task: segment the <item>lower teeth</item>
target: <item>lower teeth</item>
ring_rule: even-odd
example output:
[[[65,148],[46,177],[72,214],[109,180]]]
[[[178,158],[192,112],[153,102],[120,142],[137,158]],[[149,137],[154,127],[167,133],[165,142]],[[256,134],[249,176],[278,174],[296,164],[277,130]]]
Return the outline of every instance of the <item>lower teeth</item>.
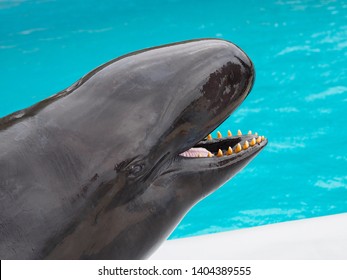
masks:
[[[220,148],[217,153],[213,153],[206,149],[207,148],[199,147],[194,147],[180,154],[180,156],[187,157],[209,157],[218,156],[216,157],[228,156],[232,155],[234,153],[238,153],[242,151],[243,150],[247,150],[251,145],[251,147],[255,145],[256,143],[259,144],[266,139],[265,138],[264,136],[258,136],[258,133],[254,133],[255,138],[252,138],[249,143],[247,140],[241,145],[239,142],[233,149],[230,146],[224,153]],[[210,133],[207,137],[207,140],[212,140],[212,137]],[[228,130],[228,137],[232,137],[232,133]],[[218,138],[222,138],[222,136],[220,132],[218,132]],[[239,130],[237,134],[242,136],[242,132]],[[248,135],[250,135],[253,133],[249,130]]]

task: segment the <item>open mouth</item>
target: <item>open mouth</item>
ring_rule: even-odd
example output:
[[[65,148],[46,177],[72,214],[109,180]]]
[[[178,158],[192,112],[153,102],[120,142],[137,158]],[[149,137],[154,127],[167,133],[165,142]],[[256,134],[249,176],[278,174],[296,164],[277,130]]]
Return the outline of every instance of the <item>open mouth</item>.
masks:
[[[228,157],[242,156],[248,154],[252,154],[257,152],[267,144],[267,139],[263,136],[258,135],[258,133],[253,133],[250,130],[247,134],[243,134],[239,129],[235,137],[229,129],[226,136],[228,137],[223,137],[219,130],[217,133],[217,138],[213,138],[210,134],[205,138],[188,150],[180,154],[181,157],[190,158],[197,158]]]

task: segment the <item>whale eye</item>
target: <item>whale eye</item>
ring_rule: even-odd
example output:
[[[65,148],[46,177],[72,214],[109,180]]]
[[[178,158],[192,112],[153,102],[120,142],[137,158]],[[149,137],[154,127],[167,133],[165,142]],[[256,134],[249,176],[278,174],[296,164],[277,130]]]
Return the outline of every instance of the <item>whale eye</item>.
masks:
[[[142,169],[144,167],[141,165],[133,165],[132,167],[131,165],[131,170],[133,174],[139,173]]]
[[[133,164],[128,167],[128,171],[130,176],[136,176],[140,174],[144,167],[144,165],[142,164]]]

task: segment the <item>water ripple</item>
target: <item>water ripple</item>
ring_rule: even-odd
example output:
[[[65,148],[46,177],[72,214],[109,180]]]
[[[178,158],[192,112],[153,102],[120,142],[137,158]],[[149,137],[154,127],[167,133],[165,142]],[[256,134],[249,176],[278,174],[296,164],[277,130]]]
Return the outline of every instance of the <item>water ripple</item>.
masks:
[[[290,53],[294,52],[303,51],[312,53],[316,53],[320,52],[320,49],[318,48],[312,48],[308,45],[304,45],[306,46],[297,46],[287,47],[278,53],[276,56],[281,56]]]
[[[310,102],[319,99],[324,99],[329,96],[338,95],[347,92],[347,87],[343,86],[337,86],[328,89],[322,92],[315,94],[310,95],[305,98],[305,100]]]
[[[335,177],[331,179],[322,178],[315,183],[315,186],[322,188],[329,189],[329,190],[339,188],[343,188],[347,189],[347,176],[342,176],[344,177]]]

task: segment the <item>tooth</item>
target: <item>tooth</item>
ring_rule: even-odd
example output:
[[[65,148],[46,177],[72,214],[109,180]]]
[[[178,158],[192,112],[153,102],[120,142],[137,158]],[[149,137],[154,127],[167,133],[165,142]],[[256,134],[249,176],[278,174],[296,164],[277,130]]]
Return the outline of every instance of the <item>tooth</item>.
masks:
[[[243,149],[245,150],[249,148],[249,142],[247,140],[244,142]]]
[[[218,131],[217,132],[217,138],[222,138],[222,134]]]
[[[217,157],[222,157],[223,155],[223,153],[221,149],[219,149],[217,155]]]
[[[257,139],[253,138],[250,143],[250,146],[254,146],[256,144],[256,140]]]
[[[261,136],[262,141],[266,140],[265,139],[265,137],[263,136]]]
[[[238,136],[242,135],[242,134],[241,130],[238,130],[237,135],[240,135]]]
[[[228,131],[228,137],[231,137],[232,135],[232,133],[229,129]]]
[[[262,142],[262,138],[259,136],[256,141],[258,144]]]
[[[256,131],[254,135],[257,136],[258,136],[258,133]]]
[[[231,147],[228,147],[228,149],[226,153],[228,155],[232,155],[233,151]]]
[[[208,152],[208,157],[213,157],[213,154],[210,152]]]
[[[208,140],[212,140],[212,135],[210,133],[207,137]]]
[[[252,133],[252,131],[250,129],[248,132],[248,135],[251,135]]]
[[[242,149],[241,145],[239,144],[241,143],[238,143],[235,148],[235,153],[237,153],[241,151]]]

